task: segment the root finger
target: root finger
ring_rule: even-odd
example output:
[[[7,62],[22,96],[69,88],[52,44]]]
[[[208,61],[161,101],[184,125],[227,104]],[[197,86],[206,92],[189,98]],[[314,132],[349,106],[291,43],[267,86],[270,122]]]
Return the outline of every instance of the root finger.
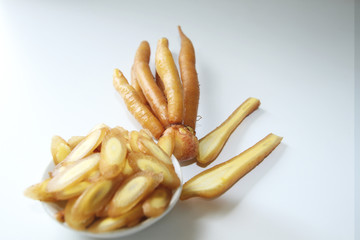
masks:
[[[155,59],[156,70],[164,84],[165,92],[168,104],[168,117],[170,124],[181,124],[183,120],[183,89],[180,80],[179,74],[173,58],[171,53],[168,47],[168,43],[167,39],[163,38],[158,41]]]
[[[178,28],[181,40],[181,47],[179,55],[179,62],[181,78],[182,83],[184,92],[184,125],[189,126],[195,130],[198,108],[200,91],[199,87],[199,83],[197,73],[195,66],[196,61],[195,58],[195,51],[193,45],[191,41],[182,31],[180,25]]]
[[[245,118],[259,107],[260,103],[259,99],[253,98],[248,98],[245,102],[238,107],[221,125],[204,137],[199,141],[199,150],[197,158],[197,161],[200,166],[206,166],[214,160],[218,156],[226,142],[232,133],[236,128]]]
[[[141,125],[145,128],[149,130],[156,139],[160,137],[164,130],[164,128],[160,122],[153,114],[146,105],[142,103],[133,87],[129,85],[126,79],[121,72],[117,69],[115,69],[114,74],[113,80],[113,84],[115,88],[119,93],[122,97],[128,109]]]

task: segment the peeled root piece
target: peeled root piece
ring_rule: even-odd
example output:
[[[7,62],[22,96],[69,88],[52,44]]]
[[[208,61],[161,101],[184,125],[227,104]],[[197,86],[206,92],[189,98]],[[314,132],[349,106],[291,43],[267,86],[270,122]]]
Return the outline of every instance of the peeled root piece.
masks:
[[[231,134],[236,128],[245,118],[259,107],[260,103],[259,99],[253,98],[249,98],[237,108],[221,125],[201,139],[200,138],[197,159],[198,165],[202,166],[206,166],[212,162],[218,156]]]
[[[117,217],[108,217],[102,218],[94,222],[88,229],[88,231],[96,233],[106,232],[118,229],[124,227],[128,226],[130,223],[137,222],[144,216],[141,203],[136,206],[128,212]]]
[[[80,160],[73,164],[66,167],[58,174],[51,179],[47,185],[46,191],[51,192],[56,192],[60,191],[64,189],[68,186],[75,183],[83,180],[91,170],[92,170],[98,165],[100,158],[100,153],[95,153]]]
[[[170,190],[164,187],[158,187],[144,202],[142,206],[144,213],[145,216],[150,217],[155,217],[159,216],[165,211],[169,204],[171,199],[172,194]]]
[[[163,178],[162,174],[154,174],[156,173],[145,171],[147,172],[139,172],[133,175],[127,179],[121,185],[115,194],[110,203],[108,213],[110,217],[117,217],[129,211],[149,194],[162,182]]]
[[[204,171],[192,178],[184,184],[180,199],[183,200],[194,197],[208,198],[209,199],[218,197],[224,193],[240,179],[254,168],[280,144],[282,138],[273,134],[269,134],[264,138],[253,146],[240,154],[229,160]]]

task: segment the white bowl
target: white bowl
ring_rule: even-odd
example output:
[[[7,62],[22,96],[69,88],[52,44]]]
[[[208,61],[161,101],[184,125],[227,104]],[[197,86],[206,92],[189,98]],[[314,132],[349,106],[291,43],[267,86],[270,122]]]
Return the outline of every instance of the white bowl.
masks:
[[[45,210],[49,215],[49,216],[64,227],[70,230],[83,235],[98,238],[108,239],[113,238],[118,238],[127,236],[138,232],[144,229],[149,227],[158,221],[170,212],[178,201],[182,190],[183,182],[181,168],[179,163],[175,157],[172,157],[172,161],[176,172],[179,178],[181,183],[179,187],[175,191],[170,202],[168,207],[165,212],[161,215],[157,217],[153,218],[149,218],[137,225],[133,227],[129,228],[125,228],[109,232],[101,233],[94,233],[87,231],[82,231],[71,228],[65,223],[62,223],[56,220],[55,215],[61,208],[56,204],[48,202],[42,202],[43,206]],[[48,173],[54,168],[54,164],[51,162],[44,173],[43,180],[48,178]]]

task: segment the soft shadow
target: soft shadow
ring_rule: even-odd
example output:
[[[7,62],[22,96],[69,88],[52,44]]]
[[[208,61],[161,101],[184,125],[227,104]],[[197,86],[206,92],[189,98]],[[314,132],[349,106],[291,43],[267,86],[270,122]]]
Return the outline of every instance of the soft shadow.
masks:
[[[180,240],[187,239],[196,239],[196,235],[198,230],[195,223],[192,218],[185,213],[190,211],[185,207],[184,209],[179,202],[170,213],[158,222],[146,229],[127,238],[125,238],[130,240],[165,239]]]
[[[182,202],[181,200],[172,211],[167,216],[149,228],[126,239],[138,240],[143,239],[170,239],[174,240],[197,239],[198,235],[201,230],[198,223],[201,218],[215,217],[217,215],[225,215],[235,207],[238,202],[236,201],[232,202],[219,199],[216,201],[211,201],[199,199],[192,199]]]

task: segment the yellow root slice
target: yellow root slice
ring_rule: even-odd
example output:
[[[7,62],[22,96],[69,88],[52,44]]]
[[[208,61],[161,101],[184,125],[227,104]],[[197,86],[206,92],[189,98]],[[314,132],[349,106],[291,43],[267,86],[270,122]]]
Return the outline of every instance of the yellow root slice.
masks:
[[[65,222],[70,221],[71,217],[71,211],[73,206],[77,199],[78,198],[75,198],[68,200],[66,203],[64,210],[64,218]],[[68,225],[70,226],[69,223]]]
[[[104,206],[102,206],[104,207],[95,213],[96,217],[103,218],[108,217],[108,212],[109,204],[108,204]]]
[[[64,210],[64,218],[67,225],[77,230],[85,230],[87,226],[91,224],[95,218],[95,216],[94,215],[87,217],[83,219],[74,219],[74,215],[73,217],[72,212],[73,207],[76,202],[78,198],[74,198],[69,200],[68,200]]]
[[[46,189],[48,184],[51,179],[49,178],[40,183],[33,185],[27,188],[24,193],[25,196],[32,199],[42,201],[54,201],[56,200],[54,196],[54,194],[47,192]]]
[[[140,135],[150,140],[153,140],[151,133],[148,129],[141,129],[139,132]]]
[[[151,140],[149,141],[153,141],[153,138],[151,137],[151,133],[149,133],[147,129],[142,129],[139,131],[131,131],[129,135],[129,142],[131,150],[132,151],[137,152],[141,152],[138,141],[139,137],[141,136],[145,138]]]
[[[148,171],[163,175],[163,180],[161,184],[171,189],[174,189],[180,186],[180,180],[177,175],[173,167],[168,165],[152,156],[141,153],[130,153],[128,157],[129,163],[132,168],[136,171]]]
[[[125,165],[127,151],[126,140],[122,136],[121,132],[120,132],[115,128],[110,130],[108,134],[104,138],[101,149],[101,158],[99,164],[99,168],[101,175],[107,178],[113,178],[120,174],[123,169]]]
[[[172,194],[170,190],[164,187],[158,187],[144,202],[142,206],[144,213],[145,217],[156,217],[161,215],[167,208],[170,202]]]
[[[237,108],[223,123],[214,130],[201,139],[200,138],[198,152],[197,161],[200,166],[206,166],[212,162],[218,156],[231,134],[236,128],[245,118],[259,107],[260,103],[259,99],[253,98],[249,98]]]
[[[159,139],[157,145],[170,157],[172,156],[174,149],[175,145],[174,132],[175,131],[167,130],[172,128],[168,128]]]
[[[60,222],[62,223],[65,222],[65,211],[63,210],[58,211],[55,215],[55,219]]]
[[[129,134],[129,141],[130,147],[133,152],[140,152],[139,146],[138,144],[138,140],[140,135],[138,131],[131,131]]]
[[[73,137],[69,138],[67,142],[71,149],[72,150],[86,137],[84,136],[71,136]]]
[[[159,174],[155,174],[152,172],[138,172],[132,176],[127,179],[119,188],[110,202],[109,209],[108,213],[110,217],[117,217],[129,211],[136,205],[156,188],[163,180],[163,176]]]
[[[138,95],[132,86],[128,84],[128,82],[120,70],[116,69],[115,68],[113,78],[113,84],[115,88],[119,93],[122,97],[129,111],[142,126],[144,128],[148,129],[157,140],[160,137],[164,130],[164,128],[160,122],[153,114],[147,106],[141,102]]]
[[[116,126],[116,127],[113,128],[118,130],[117,131],[121,134],[121,136],[127,140],[129,140],[129,131],[124,128],[120,126]]]
[[[90,132],[90,134],[85,137],[70,153],[60,164],[56,165],[53,171],[52,172],[52,176],[56,176],[59,173],[68,165],[70,165],[83,158],[91,154],[101,143],[109,128],[103,127],[102,128],[96,129]]]
[[[55,198],[58,200],[67,200],[78,196],[82,194],[91,184],[92,183],[85,181],[83,181],[76,184],[72,185],[71,185],[67,187],[61,191],[55,193]]]
[[[194,197],[209,198],[215,198],[223,194],[241,178],[254,168],[280,144],[282,138],[273,134],[269,134],[264,138],[253,146],[240,154],[229,160],[204,171],[194,177],[184,184],[180,199],[183,200]]]
[[[68,156],[71,151],[71,149],[67,142],[62,138],[59,136],[53,136],[51,143],[51,151],[53,158],[54,164],[56,165],[62,161]]]
[[[164,92],[168,103],[168,119],[170,124],[181,124],[183,120],[183,90],[180,79],[179,74],[172,55],[168,47],[168,42],[166,38],[163,38],[158,41],[156,52],[155,59],[156,70],[165,86]]]
[[[126,159],[125,165],[123,170],[122,173],[124,176],[129,176],[133,174],[134,172],[135,174],[135,172],[131,166],[130,165],[128,159]]]
[[[110,128],[109,126],[103,123],[101,123],[96,125],[90,130],[89,134],[95,131],[100,129],[104,129],[109,130]]]
[[[87,181],[91,183],[93,183],[97,181],[101,178],[102,178],[102,176],[100,172],[99,168],[96,168],[92,170],[87,174],[86,181]]]
[[[103,179],[93,184],[89,187],[81,194],[73,206],[71,214],[72,214],[74,220],[79,219],[79,220],[87,218],[93,215],[104,207],[110,201],[113,194],[114,194],[115,188],[118,184],[121,179],[117,179],[116,181]]]
[[[172,162],[171,159],[166,152],[165,152],[153,141],[144,137],[140,136],[139,137],[137,142],[140,150],[140,151],[146,154],[154,156],[154,157],[168,165],[172,166]]]
[[[77,161],[73,164],[66,167],[55,176],[51,179],[47,185],[46,190],[49,192],[56,192],[60,191],[64,189],[68,186],[75,183],[83,180],[91,170],[92,170],[98,165],[100,158],[100,153],[96,153]]]
[[[154,79],[149,66],[147,62],[139,62],[135,64],[135,69],[138,82],[146,99],[155,115],[160,121],[165,128],[169,125],[167,114],[167,102],[165,97],[163,93],[154,80]]]
[[[144,216],[141,204],[138,204],[132,209],[128,212],[117,217],[108,217],[102,218],[94,222],[88,229],[90,232],[99,233],[106,232],[122,228],[126,226],[129,226],[130,223],[138,222]]]
[[[138,218],[140,219],[135,219],[131,221],[129,221],[126,225],[127,228],[131,228],[137,225],[141,222],[142,218]]]

